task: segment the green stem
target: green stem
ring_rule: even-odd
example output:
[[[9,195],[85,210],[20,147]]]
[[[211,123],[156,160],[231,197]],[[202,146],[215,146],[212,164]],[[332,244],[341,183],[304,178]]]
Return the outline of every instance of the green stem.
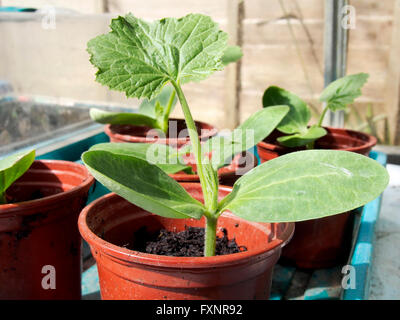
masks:
[[[205,240],[204,255],[205,256],[215,256],[216,238],[217,218],[215,217],[208,217],[206,220]]]
[[[172,106],[176,95],[176,91],[174,90],[173,90],[170,96],[167,107],[165,110],[163,114],[163,118],[162,129],[164,133],[167,133],[168,129],[168,122],[171,111]]]
[[[199,177],[204,199],[205,206],[207,210],[204,214],[206,218],[205,246],[204,253],[205,256],[215,256],[215,251],[216,235],[217,217],[214,212],[218,206],[218,197],[213,197],[214,194],[218,194],[218,186],[217,190],[213,190],[215,186],[210,183],[207,180],[204,167],[203,168],[201,146],[195,123],[191,114],[187,101],[179,84],[172,80],[171,80],[176,92],[181,105],[192,146],[192,149],[195,157],[197,168],[197,173]]]
[[[207,195],[208,195],[204,170],[202,162],[202,157],[201,146],[195,123],[191,114],[187,101],[181,88],[179,84],[174,81],[171,81],[175,89],[183,111],[191,143],[196,162],[197,170],[202,188],[203,193],[206,207],[209,205],[208,202],[209,201]]]
[[[317,125],[319,126],[317,127],[322,127],[322,123],[326,114],[326,113],[328,110],[329,109],[328,106],[326,106],[323,111],[321,115]]]

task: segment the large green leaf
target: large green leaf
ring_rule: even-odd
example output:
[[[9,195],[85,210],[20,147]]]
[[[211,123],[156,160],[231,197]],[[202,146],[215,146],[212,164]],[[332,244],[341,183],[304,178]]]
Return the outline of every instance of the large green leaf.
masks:
[[[158,128],[158,125],[156,119],[147,116],[139,113],[130,113],[110,112],[95,108],[91,108],[89,112],[90,112],[90,116],[92,120],[103,124],[124,125],[128,125],[147,126],[153,128]]]
[[[220,207],[231,211],[244,219],[263,222],[277,222],[298,221],[319,218],[348,211],[363,205],[374,199],[384,190],[388,183],[389,177],[385,168],[375,161],[365,156],[350,152],[333,150],[311,150],[291,153],[266,162],[252,170],[247,174],[238,179],[234,185],[232,193],[222,200]]]
[[[117,154],[131,156],[145,160],[150,163],[156,165],[168,174],[173,174],[180,171],[187,171],[192,168],[184,164],[184,162],[177,149],[164,144],[134,143],[101,143],[91,147],[89,151],[99,150],[111,152]]]
[[[145,97],[151,99],[158,95],[163,86],[171,80],[182,84],[191,81],[199,81],[206,78],[214,72],[223,68],[221,59],[227,47],[227,33],[219,30],[218,26],[210,17],[199,14],[190,14],[181,18],[166,18],[150,23],[137,18],[128,13],[125,17],[120,16],[112,21],[110,26],[112,30],[110,33],[96,37],[88,42],[88,51],[91,56],[91,63],[97,67],[96,80],[112,89],[125,92],[128,97]]]
[[[87,151],[82,155],[82,159],[87,168],[96,179],[106,187],[132,203],[152,213],[163,216],[173,218],[185,218],[192,217],[198,219],[202,216],[205,210],[204,206],[199,202],[190,196],[182,186],[156,166],[151,164],[144,160],[135,157],[97,150],[98,151]]]
[[[289,134],[299,133],[307,131],[308,122],[309,122],[311,118],[311,114],[310,109],[306,103],[300,98],[296,95],[284,89],[274,86],[269,86],[264,93],[262,100],[264,108],[277,105],[288,105],[290,108],[289,112],[276,129],[284,133]]]
[[[4,194],[7,189],[20,177],[27,171],[33,162],[35,158],[35,150],[29,150],[16,153],[0,160],[0,204],[5,203],[5,198]]]
[[[361,89],[368,79],[369,75],[365,73],[358,73],[360,74],[349,75],[338,79],[329,84],[323,91],[320,96],[320,101],[325,102],[330,110],[335,111],[345,109],[348,104],[353,103],[354,100],[361,95]]]
[[[321,137],[325,136],[327,132],[324,128],[316,126],[312,126],[305,131],[306,132],[300,133],[296,133],[291,135],[283,136],[278,138],[277,141],[284,146],[289,147],[297,147],[304,146],[312,142]]]
[[[273,106],[275,107],[265,108],[258,111],[253,114],[227,136],[218,136],[207,140],[203,147],[204,153],[212,152],[212,158],[211,160],[214,168],[218,168],[231,162],[232,157],[240,152],[248,150],[268,136],[282,120],[289,111],[289,106]]]

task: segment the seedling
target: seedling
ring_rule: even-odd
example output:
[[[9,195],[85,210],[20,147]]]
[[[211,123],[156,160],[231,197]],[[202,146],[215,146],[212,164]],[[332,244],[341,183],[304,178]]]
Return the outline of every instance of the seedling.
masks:
[[[246,220],[265,222],[280,222],[299,221],[324,217],[354,209],[376,198],[384,189],[389,181],[386,169],[370,158],[352,152],[328,150],[314,150],[294,152],[267,162],[255,168],[237,180],[231,193],[219,201],[217,171],[207,155],[203,152],[190,110],[181,85],[188,82],[203,80],[214,72],[223,68],[222,57],[227,47],[227,34],[219,29],[216,23],[209,17],[199,14],[190,14],[180,19],[168,18],[148,23],[129,14],[112,20],[110,33],[90,40],[93,55],[91,61],[98,67],[97,80],[111,88],[119,87],[132,96],[152,98],[158,94],[164,85],[172,84],[182,107],[190,138],[204,197],[204,204],[189,195],[183,187],[157,166],[134,154],[115,153],[108,150],[91,150],[84,153],[81,158],[94,177],[112,191],[145,210],[169,218],[200,218],[204,216],[206,221],[206,229],[204,256],[215,255],[217,220],[226,209]]]
[[[309,126],[309,122],[311,118],[311,113],[309,105],[296,95],[284,89],[274,86],[268,87],[264,93],[262,100],[264,108],[279,104],[285,104],[290,107],[290,111],[277,128],[281,132],[285,134],[277,139],[280,144],[287,147],[295,147],[306,146],[310,149],[314,149],[314,142],[328,133],[322,126],[323,121],[327,111],[330,110],[334,112],[338,110],[343,110],[359,96],[361,95],[361,89],[367,80],[369,75],[365,73],[358,73],[360,74],[349,75],[338,79],[329,84],[321,93],[319,100],[325,104],[324,108],[317,124]]]
[[[35,150],[29,150],[14,154],[0,160],[0,204],[7,204],[6,193],[7,189],[20,177],[27,171],[33,162],[35,158]]]

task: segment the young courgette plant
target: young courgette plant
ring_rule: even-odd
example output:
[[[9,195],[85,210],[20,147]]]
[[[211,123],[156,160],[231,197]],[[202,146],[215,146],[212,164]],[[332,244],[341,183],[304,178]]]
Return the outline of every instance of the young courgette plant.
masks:
[[[106,150],[89,150],[82,155],[82,160],[94,177],[108,188],[132,203],[152,213],[170,218],[205,218],[205,237],[204,256],[215,255],[217,220],[226,209],[246,220],[265,222],[287,222],[319,218],[351,210],[372,200],[382,192],[388,183],[388,175],[386,169],[372,159],[351,152],[327,150],[313,150],[291,153],[267,162],[255,168],[237,180],[231,193],[221,200],[218,199],[218,179],[215,165],[202,149],[189,106],[181,86],[186,82],[203,80],[214,72],[223,68],[222,58],[227,46],[227,36],[210,17],[199,14],[190,14],[180,19],[168,18],[148,23],[129,14],[112,20],[110,33],[91,40],[92,61],[98,69],[97,80],[103,84],[126,91],[127,95],[152,99],[166,84],[172,84],[182,107],[191,142],[191,147],[195,158],[203,194],[204,204],[189,195],[182,186],[170,177],[158,166],[149,162],[136,154]],[[281,110],[282,118],[288,107],[279,106],[273,110]],[[235,145],[238,139],[232,139],[227,145]]]
[[[27,150],[29,151],[24,151],[13,154],[0,160],[0,204],[7,204],[6,193],[7,189],[20,177],[30,168],[35,159],[35,150]]]
[[[265,91],[262,99],[263,107],[265,108],[279,104],[284,104],[290,107],[289,112],[277,128],[281,133],[286,134],[276,140],[285,147],[295,147],[306,146],[310,149],[314,149],[314,142],[328,133],[322,126],[323,121],[328,110],[334,111],[345,110],[349,104],[353,103],[355,99],[361,95],[361,89],[367,80],[369,75],[365,73],[358,73],[360,74],[348,75],[338,79],[329,84],[321,93],[319,100],[325,104],[317,124],[309,126],[309,122],[311,118],[311,111],[306,102],[296,95],[284,89],[274,86],[268,87]]]

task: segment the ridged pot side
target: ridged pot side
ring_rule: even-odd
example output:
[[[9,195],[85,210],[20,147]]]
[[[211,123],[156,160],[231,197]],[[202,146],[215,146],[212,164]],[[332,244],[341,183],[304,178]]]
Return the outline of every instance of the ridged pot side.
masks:
[[[84,166],[72,162],[52,160],[36,160],[26,173],[11,186],[7,192],[7,198],[19,199],[20,202],[0,205],[0,299],[81,299],[81,240],[77,226],[78,214],[85,205],[89,190],[94,181],[92,177]],[[35,200],[30,200],[31,196],[39,193],[42,197]]]
[[[236,299],[267,299],[269,295],[273,267],[280,256],[281,248],[290,240],[295,225],[291,223],[273,224],[264,224],[249,222],[239,218],[228,212],[224,213],[219,219],[218,228],[226,228],[230,239],[235,238],[238,244],[246,246],[248,251],[229,255],[210,257],[173,257],[148,254],[126,249],[120,246],[132,239],[135,231],[144,226],[153,231],[163,228],[175,231],[185,230],[185,226],[204,227],[204,220],[186,219],[168,219],[146,212],[114,194],[109,194],[93,202],[82,211],[79,220],[79,228],[83,237],[90,245],[98,267],[102,299]],[[181,183],[191,195],[200,200],[202,199],[201,185],[196,183]],[[220,197],[226,196],[232,188],[220,186]]]

